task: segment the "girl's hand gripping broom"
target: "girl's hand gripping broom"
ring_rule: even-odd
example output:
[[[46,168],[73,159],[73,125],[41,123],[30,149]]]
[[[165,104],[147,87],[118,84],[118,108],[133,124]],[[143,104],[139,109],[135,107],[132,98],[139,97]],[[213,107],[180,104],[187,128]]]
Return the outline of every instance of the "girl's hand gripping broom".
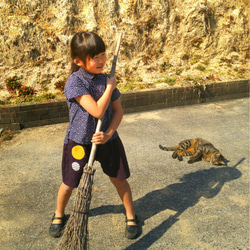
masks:
[[[93,166],[97,145],[92,143],[88,164],[84,167],[82,176],[75,197],[73,209],[69,219],[66,225],[66,227],[57,247],[57,250],[80,250],[87,249],[88,245],[88,214],[91,201],[92,190],[93,178],[95,170]],[[111,70],[110,77],[113,77],[115,73],[116,64],[120,46],[122,36],[122,32],[119,36],[115,52]],[[95,133],[99,132],[101,128],[103,118],[98,119],[97,125]]]

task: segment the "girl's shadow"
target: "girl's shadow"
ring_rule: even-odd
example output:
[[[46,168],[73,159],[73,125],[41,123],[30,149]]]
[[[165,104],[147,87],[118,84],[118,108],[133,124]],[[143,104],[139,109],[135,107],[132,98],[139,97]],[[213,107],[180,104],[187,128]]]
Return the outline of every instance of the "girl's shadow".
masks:
[[[139,211],[138,216],[141,224],[143,225],[145,220],[167,209],[176,211],[176,214],[166,219],[164,218],[162,223],[152,230],[126,249],[146,249],[162,236],[178,219],[179,215],[183,213],[186,209],[195,205],[201,197],[209,198],[213,198],[219,193],[225,182],[240,178],[241,172],[235,168],[244,160],[244,158],[232,167],[211,168],[206,170],[200,170],[192,173],[186,174],[179,180],[182,182],[169,185],[162,189],[152,191],[134,202],[135,211]],[[123,205],[113,206],[103,206],[95,208],[90,211],[90,216],[92,216],[109,213],[123,213],[124,209]]]

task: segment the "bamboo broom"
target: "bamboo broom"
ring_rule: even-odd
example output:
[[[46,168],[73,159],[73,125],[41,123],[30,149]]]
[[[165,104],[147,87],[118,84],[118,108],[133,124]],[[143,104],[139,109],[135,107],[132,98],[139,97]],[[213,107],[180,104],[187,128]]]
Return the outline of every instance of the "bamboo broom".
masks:
[[[89,209],[91,201],[93,180],[95,170],[93,167],[97,146],[96,144],[92,143],[88,164],[84,166],[83,172],[76,194],[72,211],[69,219],[67,223],[63,234],[60,240],[56,249],[59,250],[84,250],[88,248],[88,217]],[[115,73],[116,64],[120,46],[122,35],[122,33],[120,33],[117,44],[111,68],[110,77],[113,77]],[[98,119],[97,125],[95,133],[99,132],[102,124],[103,118]]]

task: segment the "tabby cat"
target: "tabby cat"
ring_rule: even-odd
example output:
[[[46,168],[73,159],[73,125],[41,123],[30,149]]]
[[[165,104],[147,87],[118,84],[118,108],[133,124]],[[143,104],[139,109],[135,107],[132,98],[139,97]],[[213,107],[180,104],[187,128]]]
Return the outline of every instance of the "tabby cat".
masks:
[[[184,156],[190,156],[190,158],[188,162],[190,164],[201,158],[204,161],[208,161],[215,165],[225,165],[224,157],[222,155],[211,143],[201,138],[195,138],[197,139],[192,139],[181,141],[177,146],[171,147],[164,147],[161,145],[159,145],[160,149],[167,151],[173,151],[175,152],[171,155],[174,159],[178,157],[178,160],[182,160],[183,155]]]

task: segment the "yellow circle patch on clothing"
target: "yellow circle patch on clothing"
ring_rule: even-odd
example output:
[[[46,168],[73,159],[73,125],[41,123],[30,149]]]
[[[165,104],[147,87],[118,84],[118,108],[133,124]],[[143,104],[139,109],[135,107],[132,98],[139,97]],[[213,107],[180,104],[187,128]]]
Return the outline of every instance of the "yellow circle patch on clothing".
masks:
[[[72,155],[75,159],[80,160],[84,158],[85,154],[84,148],[82,146],[78,145],[76,147],[75,145],[72,149]]]

